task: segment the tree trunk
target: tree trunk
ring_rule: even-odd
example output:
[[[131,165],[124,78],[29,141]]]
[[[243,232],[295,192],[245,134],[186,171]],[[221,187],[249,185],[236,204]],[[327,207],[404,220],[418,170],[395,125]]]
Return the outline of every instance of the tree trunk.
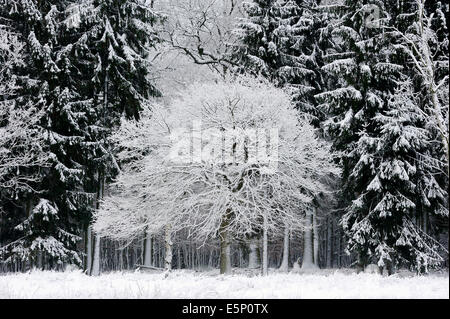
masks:
[[[94,249],[93,254],[92,267],[89,275],[96,276],[100,275],[100,239],[99,235],[94,234]],[[99,201],[103,198],[104,190],[104,177],[100,176],[99,175],[99,180],[100,180],[95,207],[98,210],[100,205]]]
[[[249,256],[249,261],[248,268],[254,269],[259,268],[260,268],[260,260],[258,254],[258,242],[257,238],[251,238],[249,244],[249,251],[250,249]]]
[[[368,259],[367,255],[363,252],[359,252],[358,254],[356,268],[357,273],[363,272],[366,267],[368,264]]]
[[[267,219],[266,215],[264,215],[263,226],[263,246],[262,267],[262,275],[265,276],[268,274],[268,243],[267,224]]]
[[[221,241],[220,244],[220,274],[230,274],[231,272],[231,249],[229,240],[228,235],[228,230],[227,232],[226,230],[221,232],[221,236],[220,237]]]
[[[33,209],[32,204],[32,199],[28,200],[27,199],[25,207],[26,213],[27,218],[30,218]],[[33,253],[30,259],[29,257],[25,262],[25,269],[27,266],[28,265],[30,271],[33,267],[33,261],[35,253]]]
[[[283,253],[282,262],[279,269],[284,272],[288,272],[289,266],[289,261],[288,263],[289,257],[289,228],[286,224],[284,232]]]
[[[213,251],[210,250],[209,252],[208,267],[209,268],[211,268],[213,264]]]
[[[93,255],[92,266],[90,274],[92,276],[99,276],[100,274],[100,238],[99,236],[94,234],[94,250]]]
[[[332,254],[332,239],[333,227],[333,223],[332,216],[330,215],[328,216],[327,227],[327,246],[326,244],[327,250],[327,258],[326,256],[327,262],[327,268],[331,268],[333,267]]]
[[[313,232],[312,228],[313,224],[313,214],[307,210],[306,215],[306,221],[304,233],[304,244],[303,259],[301,269],[314,269],[317,267],[314,263],[313,238]]]
[[[144,266],[152,266],[152,243],[152,238],[150,234],[148,233],[146,233],[146,235],[144,243]]]
[[[124,249],[121,248],[117,250],[119,250],[119,269],[122,271],[124,268],[124,258],[123,253],[124,255]],[[119,247],[121,246],[119,243]]]
[[[181,269],[181,249],[179,245],[178,244],[177,255],[177,268],[180,269]]]
[[[172,268],[172,247],[171,230],[171,226],[169,225],[167,225],[165,231],[165,263],[164,267],[165,269],[170,271]]]
[[[39,270],[43,270],[43,253],[40,249],[37,253],[37,267]]]
[[[314,209],[313,218],[313,241],[314,263],[318,268],[319,266],[319,229],[317,221],[316,211]]]
[[[228,210],[222,221],[219,229],[220,249],[220,274],[231,274],[231,256],[230,252],[231,252],[230,242],[228,230],[229,216],[229,212]]]
[[[92,227],[89,225],[86,231],[86,273],[89,274],[91,273],[92,261]]]
[[[422,216],[422,229],[427,235],[428,233],[428,216],[426,211],[423,211]]]
[[[340,268],[341,268],[341,250],[342,250],[341,246],[341,241],[342,233],[340,228],[337,233],[337,244],[336,255],[336,259],[337,267]]]

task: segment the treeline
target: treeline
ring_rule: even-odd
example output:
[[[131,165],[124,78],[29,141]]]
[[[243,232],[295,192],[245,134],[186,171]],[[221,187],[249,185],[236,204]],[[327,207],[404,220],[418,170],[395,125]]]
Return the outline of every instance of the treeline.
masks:
[[[327,183],[334,191],[334,197],[316,195],[310,210],[302,212],[307,222],[306,229],[269,237],[268,262],[269,267],[291,266],[304,261],[323,267],[365,266],[371,262],[386,267],[390,273],[400,266],[426,272],[432,267],[448,267],[448,196],[449,162],[448,119],[449,113],[448,84],[448,4],[443,1],[407,0],[362,0],[358,1],[282,0],[225,1],[223,5],[208,0],[166,2],[138,0],[0,0],[0,266],[2,271],[23,271],[31,268],[62,269],[67,264],[77,264],[93,274],[108,270],[133,268],[137,264],[165,267],[168,246],[163,234],[138,234],[134,240],[122,241],[101,238],[92,232],[92,217],[120,172],[128,163],[118,159],[117,148],[111,137],[124,121],[140,120],[142,112],[163,96],[158,84],[161,73],[154,57],[177,50],[198,66],[207,66],[219,75],[250,74],[261,76],[290,93],[297,111],[307,116],[321,139],[332,144],[335,164],[342,168],[341,176]],[[221,245],[217,239],[209,239],[206,244],[190,240],[188,234],[178,231],[171,240],[172,264],[178,268],[219,267]],[[259,267],[258,256],[262,236],[258,233],[256,238],[235,238],[231,244],[231,265],[237,267]],[[283,263],[283,250],[288,247],[289,259]],[[162,14],[160,9],[165,6],[171,9]]]

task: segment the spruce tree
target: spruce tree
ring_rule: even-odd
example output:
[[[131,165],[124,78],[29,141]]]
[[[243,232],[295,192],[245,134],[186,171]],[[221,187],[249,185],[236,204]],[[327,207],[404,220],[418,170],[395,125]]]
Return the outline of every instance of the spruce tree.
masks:
[[[343,175],[344,187],[342,196],[351,201],[341,222],[348,237],[348,252],[357,252],[360,269],[372,261],[392,273],[394,266],[405,265],[413,267],[419,271],[427,271],[429,266],[436,266],[442,260],[437,251],[437,243],[418,227],[415,221],[419,191],[418,182],[420,161],[415,159],[425,148],[429,137],[423,127],[423,118],[420,113],[420,105],[412,92],[411,85],[402,52],[395,45],[397,36],[385,30],[401,24],[407,7],[399,8],[395,3],[378,1],[347,1],[340,25],[334,32],[342,44],[340,50],[324,68],[329,74],[337,79],[335,89],[316,95],[330,118],[323,123],[334,140],[335,147],[342,152],[341,161],[344,171]]]
[[[1,13],[12,21],[11,27],[15,28],[26,45],[23,57],[23,64],[15,70],[18,81],[17,97],[15,107],[19,109],[37,109],[41,115],[39,125],[44,131],[44,136],[48,149],[51,166],[33,168],[30,174],[38,172],[41,176],[41,181],[37,183],[31,192],[22,193],[15,201],[22,207],[21,222],[14,228],[19,239],[8,246],[8,253],[36,265],[37,259],[44,259],[55,268],[66,262],[81,262],[76,250],[76,227],[72,223],[76,204],[69,193],[79,187],[82,173],[79,164],[71,158],[71,147],[81,139],[79,125],[82,114],[76,107],[78,100],[74,85],[66,75],[71,71],[68,59],[72,45],[67,42],[65,23],[67,1],[5,1],[5,10]]]
[[[324,118],[317,108],[318,104],[313,95],[323,92],[327,84],[324,73],[321,69],[326,52],[331,46],[333,40],[330,35],[330,22],[335,13],[329,7],[321,5],[321,1],[313,0],[277,0],[275,1],[255,1],[244,4],[246,16],[239,24],[235,31],[240,40],[235,53],[235,58],[241,66],[241,70],[266,77],[279,86],[287,88],[291,93],[299,111],[306,113],[314,120],[314,124],[318,124],[318,119]]]

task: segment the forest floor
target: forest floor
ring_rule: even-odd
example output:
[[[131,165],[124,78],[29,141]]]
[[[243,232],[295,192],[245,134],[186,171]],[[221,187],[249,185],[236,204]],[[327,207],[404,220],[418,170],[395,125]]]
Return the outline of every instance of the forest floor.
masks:
[[[449,272],[443,272],[420,276],[404,271],[388,277],[374,274],[356,274],[352,269],[326,269],[307,273],[279,273],[274,269],[265,277],[260,276],[256,272],[237,270],[231,275],[225,276],[218,275],[218,270],[201,271],[185,270],[175,270],[168,274],[143,272],[116,272],[104,273],[98,277],[90,277],[77,270],[63,272],[43,271],[32,271],[28,273],[16,273],[0,274],[0,299],[13,298],[175,298],[236,298],[240,299],[255,298],[378,298],[449,298]]]

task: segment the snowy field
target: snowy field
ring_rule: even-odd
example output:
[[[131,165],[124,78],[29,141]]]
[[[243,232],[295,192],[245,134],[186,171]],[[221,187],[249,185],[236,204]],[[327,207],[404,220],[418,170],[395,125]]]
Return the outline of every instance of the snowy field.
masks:
[[[449,298],[449,273],[442,273],[423,276],[415,276],[409,273],[401,273],[388,277],[372,274],[357,274],[350,270],[322,270],[316,273],[286,274],[272,272],[266,277],[250,274],[236,274],[228,276],[217,275],[217,271],[201,272],[176,270],[166,276],[160,273],[118,272],[103,274],[99,277],[89,277],[79,271],[61,272],[49,272],[35,271],[25,274],[0,274],[0,299],[13,298],[191,298],[256,298],[368,298]]]

